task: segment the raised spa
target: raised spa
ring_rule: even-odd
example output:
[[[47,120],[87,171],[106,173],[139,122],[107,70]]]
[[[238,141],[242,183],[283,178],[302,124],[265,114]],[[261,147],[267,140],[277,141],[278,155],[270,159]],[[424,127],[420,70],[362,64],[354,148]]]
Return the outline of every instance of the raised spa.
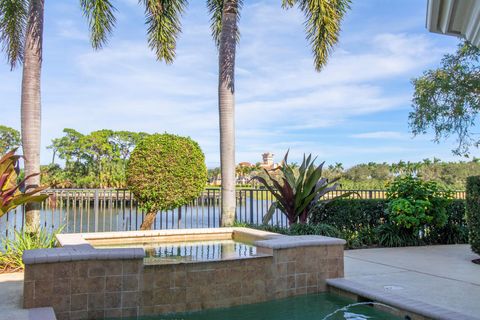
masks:
[[[343,277],[343,252],[344,240],[319,236],[288,236],[246,228],[214,228],[210,229],[195,229],[69,234],[58,234],[59,248],[26,251],[23,258],[25,265],[24,308],[52,306],[58,319],[101,319],[106,318],[147,316],[179,312],[186,312],[248,304],[310,293],[326,292],[327,288],[326,279]]]

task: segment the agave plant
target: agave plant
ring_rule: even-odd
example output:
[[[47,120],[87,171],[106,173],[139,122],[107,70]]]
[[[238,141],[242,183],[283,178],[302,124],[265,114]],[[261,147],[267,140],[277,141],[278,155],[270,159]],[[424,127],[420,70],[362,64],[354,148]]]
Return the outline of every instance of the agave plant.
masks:
[[[24,178],[22,181],[18,182],[19,164],[18,166],[19,159],[23,157],[19,155],[15,155],[16,149],[14,149],[3,156],[0,160],[0,217],[9,211],[17,207],[17,206],[32,202],[42,202],[49,196],[44,194],[38,194],[47,187],[39,187],[29,186],[22,190],[23,187],[26,181],[32,177],[40,174],[38,173],[33,174]]]
[[[264,224],[268,223],[272,217],[276,208],[280,209],[286,216],[290,224],[298,223],[305,224],[312,209],[320,203],[320,199],[330,192],[339,187],[338,178],[330,180],[322,177],[323,162],[318,166],[314,165],[316,158],[312,159],[311,153],[308,157],[304,155],[301,167],[289,165],[287,161],[288,156],[287,152],[281,165],[271,170],[264,169],[271,183],[262,177],[256,176],[252,178],[258,181],[268,189],[276,199],[271,205],[263,220]],[[350,194],[343,194],[339,196],[332,197],[327,200],[322,200],[321,203],[324,204],[340,197],[348,196]],[[278,178],[272,173],[279,171]]]

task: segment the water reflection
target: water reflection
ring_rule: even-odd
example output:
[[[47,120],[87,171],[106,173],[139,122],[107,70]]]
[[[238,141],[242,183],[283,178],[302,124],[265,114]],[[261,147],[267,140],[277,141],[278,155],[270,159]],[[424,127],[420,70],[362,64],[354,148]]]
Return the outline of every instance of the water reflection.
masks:
[[[144,247],[146,254],[145,263],[165,263],[183,261],[204,261],[230,259],[255,256],[257,255],[257,247],[253,245],[231,240],[215,240],[213,241],[176,242],[168,243],[153,243],[133,244],[107,245],[95,246],[98,248],[133,247]]]

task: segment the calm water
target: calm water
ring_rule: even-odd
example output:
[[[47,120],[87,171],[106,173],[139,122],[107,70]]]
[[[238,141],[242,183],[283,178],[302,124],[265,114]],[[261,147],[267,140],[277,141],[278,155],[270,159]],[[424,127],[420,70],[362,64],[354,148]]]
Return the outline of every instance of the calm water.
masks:
[[[96,248],[124,248],[128,247],[133,248],[144,248],[146,253],[145,262],[147,264],[166,263],[184,261],[202,261],[228,259],[255,256],[257,255],[257,248],[253,245],[231,240],[213,240],[211,241],[199,241],[177,242],[166,243],[164,242],[156,243],[158,242],[137,243],[112,245],[95,245]]]
[[[327,293],[321,293],[301,296],[255,304],[245,305],[222,309],[213,309],[202,311],[150,317],[140,317],[139,320],[236,320],[322,320],[329,314],[338,309],[353,303],[353,301],[339,296]],[[341,319],[358,320],[400,320],[401,318],[393,316],[388,313],[380,311],[368,306],[354,306],[349,308],[345,311],[341,311],[328,318],[328,320],[337,320]]]
[[[44,208],[41,212],[41,226],[49,230],[54,230],[61,226],[63,227],[63,233],[117,231],[138,230],[143,220],[143,212],[133,205],[125,205],[121,203],[112,205],[100,203],[97,213],[95,207],[89,203],[85,205],[77,203],[73,206],[58,206],[54,208]],[[158,213],[154,225],[154,229],[206,228],[220,226],[220,207],[216,205],[187,205],[180,208]],[[268,211],[271,201],[250,199],[250,198],[237,205],[237,221],[253,223],[260,223],[264,214]],[[20,230],[24,220],[22,208],[17,208],[0,218],[0,237],[11,237],[14,230]],[[286,225],[287,220],[278,210],[272,221],[273,224]]]

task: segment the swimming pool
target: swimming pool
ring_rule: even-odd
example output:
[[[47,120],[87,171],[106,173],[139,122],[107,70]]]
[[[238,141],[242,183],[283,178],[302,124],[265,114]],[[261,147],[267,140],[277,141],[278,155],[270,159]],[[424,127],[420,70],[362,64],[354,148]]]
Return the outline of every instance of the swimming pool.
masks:
[[[401,318],[366,305],[352,306],[333,314],[337,310],[356,302],[340,296],[329,293],[319,293],[292,297],[260,303],[237,306],[229,308],[211,309],[202,311],[135,318],[141,320],[176,320],[180,319],[185,320],[269,320],[273,319],[278,320],[336,320],[340,319],[357,320],[400,320]],[[330,313],[332,315],[327,318]]]

